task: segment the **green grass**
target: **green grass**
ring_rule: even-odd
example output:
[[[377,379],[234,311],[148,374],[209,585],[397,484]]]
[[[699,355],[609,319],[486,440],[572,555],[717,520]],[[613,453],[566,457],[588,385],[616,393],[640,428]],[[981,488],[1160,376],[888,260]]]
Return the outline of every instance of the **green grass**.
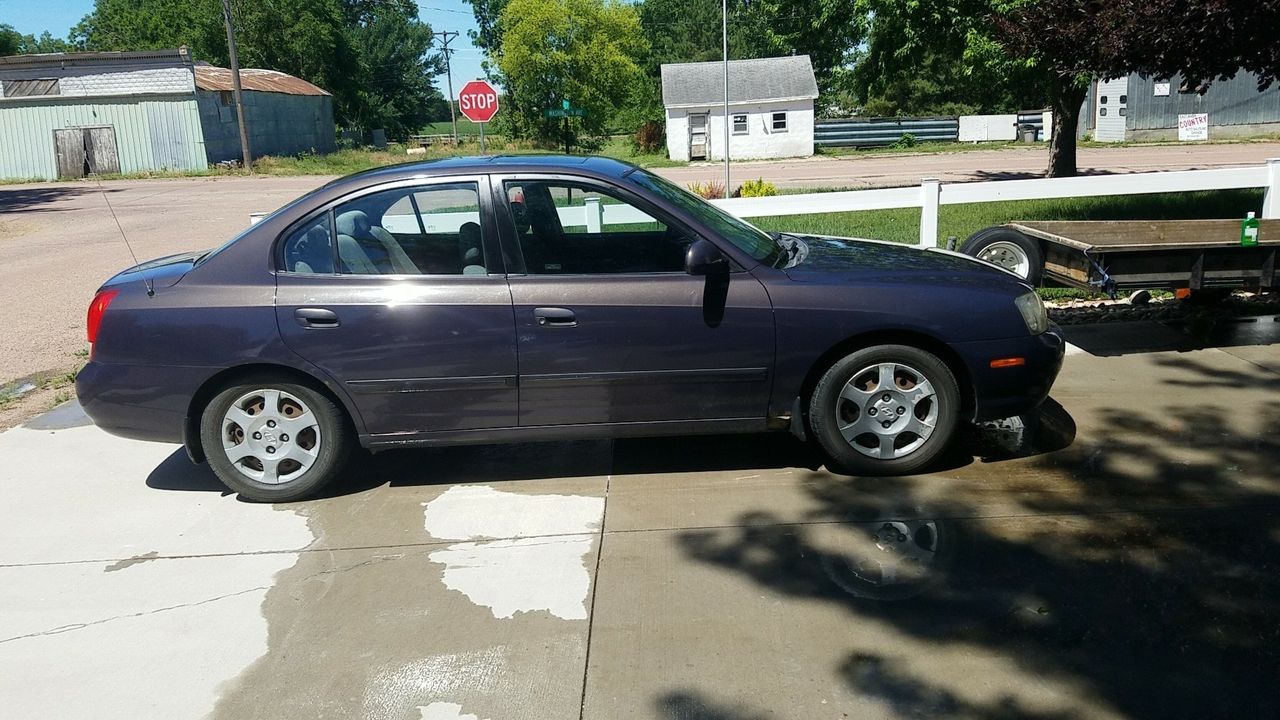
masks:
[[[452,126],[450,121],[446,120],[441,122],[430,123],[420,130],[418,134],[431,135],[452,135]],[[459,136],[478,136],[480,133],[480,125],[472,122],[464,117],[458,115],[457,122],[457,128]]]
[[[939,216],[940,239],[955,235],[961,243],[971,234],[986,227],[1019,220],[1103,220],[1243,218],[1249,210],[1260,212],[1263,198],[1262,190],[1221,190],[1184,193],[981,203],[942,206]],[[801,233],[862,237],[908,243],[916,243],[919,233],[920,210],[912,208],[761,218],[751,218],[753,223],[766,230],[782,230]]]

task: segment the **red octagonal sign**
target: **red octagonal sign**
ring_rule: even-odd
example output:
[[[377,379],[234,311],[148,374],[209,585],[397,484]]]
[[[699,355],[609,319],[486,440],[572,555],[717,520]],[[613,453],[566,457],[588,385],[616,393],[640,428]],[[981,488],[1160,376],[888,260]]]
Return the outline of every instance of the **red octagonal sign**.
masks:
[[[499,106],[498,94],[488,82],[481,80],[473,80],[466,83],[459,93],[459,104],[460,112],[468,119],[476,123],[484,123],[489,122],[498,110]]]

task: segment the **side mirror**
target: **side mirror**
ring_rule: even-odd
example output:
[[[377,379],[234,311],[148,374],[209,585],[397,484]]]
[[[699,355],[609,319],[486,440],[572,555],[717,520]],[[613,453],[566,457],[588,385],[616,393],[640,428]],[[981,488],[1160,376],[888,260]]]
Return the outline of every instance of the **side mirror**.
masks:
[[[729,260],[715,245],[704,239],[699,239],[690,244],[686,252],[686,272],[691,275],[705,275],[727,274],[729,270]]]

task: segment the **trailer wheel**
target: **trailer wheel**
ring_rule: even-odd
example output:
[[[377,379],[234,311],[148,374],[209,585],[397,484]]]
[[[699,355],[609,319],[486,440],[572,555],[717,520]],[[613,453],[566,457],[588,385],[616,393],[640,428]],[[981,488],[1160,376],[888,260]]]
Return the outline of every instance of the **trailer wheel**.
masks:
[[[969,237],[962,246],[961,252],[1002,267],[1017,274],[1033,286],[1040,285],[1043,268],[1043,255],[1038,242],[1022,233],[1004,226],[997,226],[978,231]]]

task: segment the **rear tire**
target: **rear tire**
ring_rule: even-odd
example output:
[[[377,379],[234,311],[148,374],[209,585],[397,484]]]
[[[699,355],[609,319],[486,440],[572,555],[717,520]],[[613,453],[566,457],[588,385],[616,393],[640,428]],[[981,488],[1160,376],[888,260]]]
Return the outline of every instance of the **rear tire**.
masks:
[[[880,345],[858,350],[834,363],[819,380],[809,400],[809,426],[835,469],[858,475],[895,475],[916,472],[936,459],[946,448],[957,430],[961,394],[953,374],[939,358],[919,348],[901,345]]]
[[[961,247],[961,252],[1005,268],[1017,274],[1034,287],[1041,283],[1044,262],[1042,252],[1038,242],[1022,233],[1007,227],[999,226],[978,231],[969,237]]]
[[[290,502],[313,495],[335,478],[345,466],[354,443],[353,435],[343,409],[329,397],[307,386],[267,375],[242,379],[220,391],[207,405],[201,417],[200,440],[209,465],[224,484],[245,499],[261,502]]]

